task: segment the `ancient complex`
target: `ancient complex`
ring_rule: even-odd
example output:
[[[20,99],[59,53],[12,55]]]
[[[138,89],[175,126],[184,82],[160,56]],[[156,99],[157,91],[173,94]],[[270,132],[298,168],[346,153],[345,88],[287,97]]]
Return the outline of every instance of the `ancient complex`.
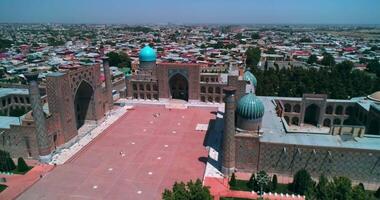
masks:
[[[348,100],[339,100],[329,99],[324,94],[304,94],[302,98],[274,97],[260,97],[255,95],[255,88],[260,87],[254,75],[242,67],[231,67],[227,69],[216,68],[211,71],[199,64],[175,63],[164,63],[156,62],[156,53],[151,47],[147,46],[141,50],[139,68],[130,76],[126,76],[122,95],[132,101],[153,101],[162,102],[177,99],[193,104],[203,105],[225,103],[224,115],[222,136],[220,156],[221,163],[220,170],[227,175],[239,170],[249,172],[263,170],[272,173],[291,175],[299,169],[306,168],[314,177],[323,174],[334,176],[340,175],[349,177],[355,180],[378,183],[380,178],[380,92],[364,97],[359,97]],[[107,59],[105,57],[102,62],[105,79],[103,83],[100,78],[100,64],[49,74],[46,79],[46,96],[40,97],[37,74],[24,74],[29,84],[29,90],[21,89],[6,92],[0,96],[2,105],[1,111],[8,112],[10,107],[31,107],[32,111],[18,119],[2,117],[0,147],[15,156],[20,156],[38,158],[43,161],[48,161],[55,148],[66,145],[75,140],[81,127],[89,121],[101,121],[106,112],[112,108],[113,102],[112,90],[114,89]]]

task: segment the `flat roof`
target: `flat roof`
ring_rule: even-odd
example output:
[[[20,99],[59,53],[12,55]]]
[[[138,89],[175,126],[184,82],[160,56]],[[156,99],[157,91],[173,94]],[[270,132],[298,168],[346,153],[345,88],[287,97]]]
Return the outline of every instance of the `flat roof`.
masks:
[[[21,123],[21,121],[19,117],[14,117],[4,116],[0,116],[0,129],[9,129],[10,127],[10,125],[20,125]]]
[[[10,95],[28,95],[29,93],[28,89],[20,88],[0,88],[0,98],[3,97]]]
[[[361,138],[357,137],[351,137],[336,135],[337,136],[331,135],[311,133],[287,133],[282,122],[281,118],[277,116],[274,103],[273,102],[274,99],[280,99],[275,97],[257,97],[261,99],[265,107],[265,112],[263,118],[262,126],[263,134],[260,139],[261,142],[294,145],[314,146],[319,147],[347,148],[369,150],[380,150],[380,137],[372,136],[365,136]]]

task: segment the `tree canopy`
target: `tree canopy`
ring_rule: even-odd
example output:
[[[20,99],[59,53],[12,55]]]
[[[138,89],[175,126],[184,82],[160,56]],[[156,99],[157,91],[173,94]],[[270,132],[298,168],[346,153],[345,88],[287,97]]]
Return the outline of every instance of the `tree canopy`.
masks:
[[[246,52],[246,61],[247,67],[251,68],[255,68],[260,60],[261,56],[261,52],[260,48],[256,47],[257,48],[248,48]]]
[[[253,68],[252,72],[258,80],[258,85],[256,89],[257,95],[264,96],[300,97],[305,93],[312,93],[327,94],[329,98],[340,99],[347,99],[360,96],[366,96],[376,91],[380,91],[380,78],[371,76],[366,71],[352,70],[353,64],[349,62],[343,62],[335,67],[323,67],[319,69],[313,68],[307,69],[309,68],[295,67],[286,69],[286,68],[277,69],[275,68],[264,69],[264,70]]]
[[[106,55],[109,57],[109,64],[112,66],[116,66],[120,68],[131,68],[131,60],[128,55],[124,52],[110,52]]]
[[[202,185],[202,183],[198,178],[195,182],[191,181],[187,183],[186,184],[182,182],[178,183],[176,182],[173,186],[172,190],[165,189],[165,190],[162,195],[162,199],[165,200],[209,200],[213,199],[208,188]]]

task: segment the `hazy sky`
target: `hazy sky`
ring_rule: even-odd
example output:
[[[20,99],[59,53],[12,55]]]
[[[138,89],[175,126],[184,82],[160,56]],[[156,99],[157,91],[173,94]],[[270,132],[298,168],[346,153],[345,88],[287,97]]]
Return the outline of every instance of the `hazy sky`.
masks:
[[[380,24],[380,0],[227,0],[132,0],[16,0],[0,0],[0,22],[32,22],[43,23],[47,22],[68,23],[123,23],[128,24],[151,23],[246,23],[296,23],[319,24]]]

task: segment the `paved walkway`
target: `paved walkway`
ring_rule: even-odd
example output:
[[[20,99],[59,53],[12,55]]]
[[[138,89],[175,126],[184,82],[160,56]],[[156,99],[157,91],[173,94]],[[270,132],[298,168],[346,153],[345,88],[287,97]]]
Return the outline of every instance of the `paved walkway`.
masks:
[[[0,183],[7,185],[7,189],[0,193],[0,199],[5,200],[9,200],[14,199],[18,196],[28,188],[30,187],[39,180],[41,179],[40,176],[42,176],[42,180],[46,174],[54,168],[54,166],[50,165],[43,164],[39,164],[34,167],[28,172],[24,175],[15,174],[11,175],[7,175],[1,174],[0,177],[5,177],[7,181],[6,183]]]
[[[66,163],[58,166],[19,197],[19,199],[35,200],[52,199],[126,199],[141,200],[161,199],[161,194],[165,188],[171,188],[175,181],[185,181],[202,179],[207,158],[207,151],[203,144],[205,136],[205,131],[195,131],[197,124],[205,124],[215,117],[215,108],[192,108],[176,110],[165,109],[164,105],[136,105],[134,109],[130,110],[108,128]]]

